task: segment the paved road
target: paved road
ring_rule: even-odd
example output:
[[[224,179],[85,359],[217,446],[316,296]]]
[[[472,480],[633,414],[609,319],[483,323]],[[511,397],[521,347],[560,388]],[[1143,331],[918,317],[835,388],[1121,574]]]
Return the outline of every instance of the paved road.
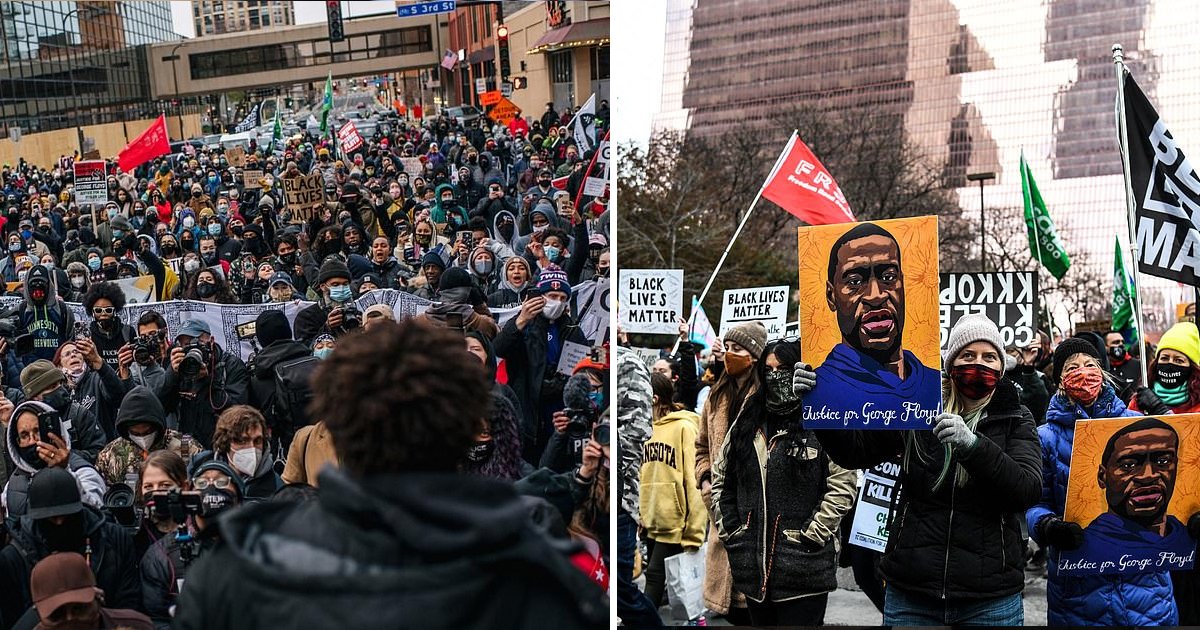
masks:
[[[856,586],[850,569],[841,569],[838,573],[839,589],[830,594],[825,620],[827,625],[858,626],[874,626],[882,624],[882,616],[870,601]],[[1045,578],[1028,572],[1024,594],[1025,626],[1043,626],[1047,624]],[[685,620],[675,619],[671,616],[669,608],[664,606],[660,613],[666,625],[681,625]],[[715,618],[708,621],[709,626],[727,626],[731,625],[723,619]]]

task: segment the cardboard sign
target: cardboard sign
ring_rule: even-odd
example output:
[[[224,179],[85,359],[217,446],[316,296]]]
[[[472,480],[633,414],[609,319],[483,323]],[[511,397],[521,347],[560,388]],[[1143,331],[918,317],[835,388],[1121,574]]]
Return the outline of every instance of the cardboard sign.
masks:
[[[864,472],[860,485],[849,542],[854,545],[881,552],[885,551],[888,539],[889,514],[893,507],[899,504],[899,484],[900,464],[896,462],[884,462]]]
[[[740,324],[757,321],[762,322],[767,329],[768,339],[776,339],[784,336],[788,302],[789,286],[774,286],[755,288],[726,290],[723,295],[719,336],[723,338],[728,330]]]
[[[411,184],[413,179],[416,177],[425,175],[423,165],[419,157],[400,157],[400,161],[403,167],[404,172],[408,174],[410,183]]]
[[[626,332],[633,333],[665,334],[674,335],[678,334],[679,321],[683,316],[683,270],[664,270],[654,269],[642,270],[622,269],[620,273],[620,285],[618,294],[620,323]]]
[[[225,150],[225,156],[230,165],[239,168],[243,167],[245,163],[246,152],[244,148],[240,146],[234,146]]]
[[[320,172],[311,175],[292,177],[283,179],[287,207],[291,212],[291,223],[304,223],[310,220],[318,210],[324,206],[324,184]]]
[[[348,154],[360,148],[363,144],[363,140],[356,127],[353,121],[347,121],[337,132],[340,147],[343,154]]]
[[[263,176],[263,170],[243,170],[243,189],[261,189],[259,181]]]
[[[596,158],[591,175],[586,178],[583,189],[583,195],[597,197],[602,195],[608,184],[609,178],[609,160],[610,146],[608,141],[602,141],[597,150]]]
[[[501,124],[506,125],[519,116],[521,112],[520,108],[506,98],[502,98],[488,112],[488,116],[494,121]]]
[[[479,100],[481,105],[485,107],[491,106],[499,103],[502,98],[504,98],[501,91],[491,91],[483,92],[480,96]]]
[[[74,189],[75,200],[78,205],[89,204],[103,205],[108,201],[105,162],[101,160],[91,160],[74,162]]]
[[[156,282],[154,276],[147,275],[111,281],[123,292],[127,304],[140,304],[150,302],[156,300]]]
[[[585,345],[567,341],[565,341],[562,348],[559,361],[557,367],[557,372],[569,377],[571,376],[574,368],[580,361],[587,357],[590,351],[590,347]]]
[[[818,376],[815,388],[803,398],[803,422],[807,429],[851,429],[928,430],[941,409],[941,384],[938,321],[938,258],[936,216],[871,222],[834,224],[798,228],[801,352],[803,360],[813,364]]]
[[[1083,543],[1077,550],[1059,550],[1057,561],[1047,570],[1063,575],[1122,574],[1187,570],[1194,566],[1196,543],[1188,534],[1186,523],[1200,508],[1200,414],[1080,420],[1075,425],[1064,518],[1083,527]]]
[[[993,273],[940,273],[939,300],[940,345],[943,350],[948,342],[949,332],[962,316],[973,313],[985,315],[999,327],[1004,346],[1015,345],[1023,347],[1035,342],[1037,327],[1037,277],[1035,272],[997,272]]]

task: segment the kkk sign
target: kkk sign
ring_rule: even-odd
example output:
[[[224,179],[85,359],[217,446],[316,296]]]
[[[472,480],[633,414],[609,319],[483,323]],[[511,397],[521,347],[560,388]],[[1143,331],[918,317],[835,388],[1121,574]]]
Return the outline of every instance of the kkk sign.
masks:
[[[939,301],[940,347],[945,351],[949,332],[961,317],[968,314],[983,314],[998,325],[1004,345],[1026,346],[1036,341],[1037,321],[1037,280],[1035,272],[996,272],[992,273],[940,273]]]

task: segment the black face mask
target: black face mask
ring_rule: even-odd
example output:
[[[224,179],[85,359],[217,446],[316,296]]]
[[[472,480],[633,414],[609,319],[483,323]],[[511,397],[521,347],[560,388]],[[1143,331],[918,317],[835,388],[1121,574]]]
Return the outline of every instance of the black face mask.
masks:
[[[118,256],[123,256],[127,252],[127,248],[124,242],[119,241],[113,244],[113,252]]]
[[[179,256],[179,248],[174,245],[167,245],[160,248],[165,257],[172,258]]]
[[[211,485],[201,492],[201,510],[200,515],[205,518],[210,519],[215,517],[229,509],[237,505],[237,501],[236,496],[231,492],[217,488]]]
[[[484,462],[489,459],[494,449],[494,443],[491,439],[487,441],[478,441],[469,448],[467,455],[467,460],[476,463]]]
[[[506,242],[511,240],[513,236],[515,225],[510,223],[507,223],[499,225],[498,230],[500,235]]]
[[[119,267],[116,265],[106,265],[102,267],[102,271],[105,278],[109,280],[113,280],[117,279]]]
[[[1185,382],[1189,367],[1159,362],[1157,366],[1156,371],[1157,382],[1164,387],[1173,388],[1180,386]]]
[[[1125,355],[1125,349],[1121,346],[1114,346],[1109,348],[1109,353],[1112,358],[1119,359],[1123,358]]]
[[[281,262],[287,265],[296,265],[296,256],[295,252],[291,252],[287,254],[280,254],[278,257]]]
[[[215,284],[204,282],[196,284],[196,292],[199,297],[204,298],[210,297],[216,293],[216,288]]]
[[[44,402],[56,410],[60,415],[66,413],[70,407],[72,400],[70,395],[65,388],[61,386],[52,393],[43,397]]]
[[[216,264],[218,260],[216,251],[209,253],[202,253],[201,257],[206,266],[211,266]]]
[[[85,540],[83,513],[79,512],[65,516],[62,523],[58,525],[51,523],[48,519],[37,521],[38,529],[42,536],[48,549],[53,552],[77,552],[83,549]]]
[[[47,464],[38,456],[37,449],[38,447],[36,443],[25,447],[19,447],[18,450],[21,459],[34,468],[39,470],[45,468]]]
[[[183,250],[188,251],[193,251],[193,243],[194,243],[193,239],[182,239],[180,242]]]

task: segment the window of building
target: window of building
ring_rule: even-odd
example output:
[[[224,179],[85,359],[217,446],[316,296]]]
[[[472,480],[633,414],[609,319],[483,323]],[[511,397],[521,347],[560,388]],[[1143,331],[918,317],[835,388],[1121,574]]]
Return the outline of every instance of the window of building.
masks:
[[[549,54],[550,59],[551,81],[554,83],[571,83],[573,80],[573,69],[572,50],[565,50]]]
[[[595,47],[591,49],[590,53],[591,80],[595,81],[600,80],[606,80],[610,78],[609,73],[609,47],[605,46],[603,47]]]

